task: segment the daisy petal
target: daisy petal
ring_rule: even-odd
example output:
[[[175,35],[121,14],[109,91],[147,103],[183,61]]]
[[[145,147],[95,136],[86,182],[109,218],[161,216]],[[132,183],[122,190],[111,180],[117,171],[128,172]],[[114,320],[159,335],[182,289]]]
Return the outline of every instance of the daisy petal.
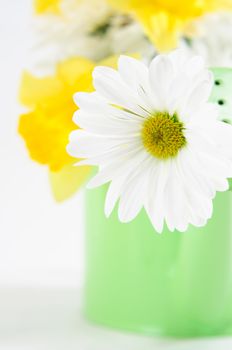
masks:
[[[124,191],[122,192],[119,204],[119,211],[118,209],[119,220],[123,222],[128,222],[134,219],[138,214],[143,207],[146,191],[148,184],[148,180],[152,169],[153,163],[151,158],[149,158],[142,163],[140,167],[136,169],[128,179],[124,187]]]
[[[98,93],[103,95],[110,103],[115,105],[120,106],[140,115],[148,115],[144,107],[145,106],[138,105],[138,100],[136,94],[133,90],[129,88],[121,78],[118,72],[111,68],[107,67],[98,67],[94,69],[93,76],[94,87],[95,87]]]
[[[88,188],[92,188],[97,187],[112,180],[118,176],[123,173],[126,174],[133,173],[137,168],[141,162],[145,161],[149,156],[149,155],[144,152],[139,152],[141,153],[134,152],[133,156],[132,154],[126,156],[122,153],[121,159],[117,162],[112,163],[107,166],[103,167],[98,173],[96,176],[91,179],[87,186]]]
[[[163,196],[166,185],[169,172],[168,171],[170,164],[169,162],[165,164],[160,161],[153,166],[153,170],[150,176],[149,186],[149,191],[147,200],[145,203],[145,208],[150,219],[157,232],[157,233],[161,233],[163,229],[164,219],[164,196]]]
[[[159,55],[154,58],[151,63],[149,69],[150,84],[154,94],[155,97],[156,95],[157,102],[156,100],[157,107],[161,109],[165,109],[166,106],[167,92],[174,74],[172,63],[168,57],[164,55]]]

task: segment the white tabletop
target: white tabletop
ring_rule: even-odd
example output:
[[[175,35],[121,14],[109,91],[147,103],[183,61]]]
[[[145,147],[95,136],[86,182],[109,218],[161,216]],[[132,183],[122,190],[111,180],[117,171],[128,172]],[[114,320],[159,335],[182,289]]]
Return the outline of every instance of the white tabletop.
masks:
[[[125,333],[105,328],[88,323],[81,315],[81,292],[75,289],[24,289],[13,288],[0,290],[0,350],[7,350],[83,350],[232,350],[232,338],[217,338],[193,340],[177,340],[148,337],[135,334]]]

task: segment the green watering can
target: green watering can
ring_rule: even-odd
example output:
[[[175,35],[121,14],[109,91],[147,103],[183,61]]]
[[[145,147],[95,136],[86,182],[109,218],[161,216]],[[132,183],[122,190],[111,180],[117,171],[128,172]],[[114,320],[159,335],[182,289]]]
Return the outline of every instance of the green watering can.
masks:
[[[206,226],[201,228],[190,226],[187,232],[183,233],[176,231],[172,233],[166,228],[160,236],[156,233],[144,211],[131,223],[123,224],[118,221],[116,209],[108,220],[104,215],[104,203],[107,186],[87,191],[86,206],[86,274],[85,297],[85,313],[88,319],[97,323],[120,329],[155,335],[162,335],[178,337],[191,337],[228,334],[232,334],[232,192],[218,193],[214,201],[214,209],[213,216],[208,222]],[[211,101],[218,103],[220,108],[220,118],[226,122],[232,122],[232,69],[219,68],[213,70],[215,81]]]

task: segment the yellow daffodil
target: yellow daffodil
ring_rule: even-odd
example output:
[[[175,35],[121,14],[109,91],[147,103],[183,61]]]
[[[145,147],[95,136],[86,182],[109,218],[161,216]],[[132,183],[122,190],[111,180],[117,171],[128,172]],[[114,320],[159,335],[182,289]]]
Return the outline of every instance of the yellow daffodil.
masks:
[[[34,0],[34,7],[37,14],[41,14],[46,12],[59,13],[59,8],[61,1],[62,0]]]
[[[191,21],[200,16],[204,15],[206,13],[221,10],[232,9],[232,0],[142,0],[109,0],[110,3],[119,9],[123,11],[134,13],[136,17],[143,25],[144,29],[159,51],[166,51],[176,47],[179,34],[188,32],[191,25]]]
[[[50,170],[50,177],[54,194],[57,200],[63,200],[75,192],[81,185],[89,173],[90,167],[77,168],[73,167],[74,159],[67,154],[66,149],[70,132],[75,129],[75,125],[72,121],[72,117],[76,107],[73,101],[73,94],[78,91],[84,91],[88,92],[92,91],[92,71],[95,65],[93,62],[83,58],[73,58],[58,64],[54,76],[41,78],[35,77],[26,71],[23,75],[20,91],[20,99],[23,104],[29,108],[29,111],[20,117],[19,126],[19,132],[24,139],[32,159],[40,163],[48,166]],[[115,57],[104,61],[104,64],[114,67]]]

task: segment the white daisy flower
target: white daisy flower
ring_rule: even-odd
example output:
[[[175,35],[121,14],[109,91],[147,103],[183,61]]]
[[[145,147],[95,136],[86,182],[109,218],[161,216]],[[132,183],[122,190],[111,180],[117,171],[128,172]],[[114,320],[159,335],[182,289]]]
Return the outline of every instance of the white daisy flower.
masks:
[[[213,83],[212,74],[205,69],[203,59],[198,56],[190,58],[180,49],[169,54],[156,56],[148,67],[143,63],[131,57],[121,56],[118,63],[118,71],[105,67],[97,67],[92,74],[96,93],[77,93],[74,99],[80,109],[74,114],[74,121],[83,130],[76,130],[71,134],[68,149],[69,155],[79,158],[86,158],[78,163],[80,165],[87,164],[99,166],[99,172],[89,182],[88,187],[92,188],[110,182],[105,205],[105,212],[108,217],[119,199],[118,213],[120,221],[128,222],[134,219],[140,211],[144,207],[156,231],[161,233],[165,222],[170,230],[185,231],[190,223],[196,226],[204,226],[212,214],[212,200],[217,191],[226,191],[228,187],[228,178],[232,176],[231,148],[232,144],[232,126],[218,120],[217,106],[208,102]]]

